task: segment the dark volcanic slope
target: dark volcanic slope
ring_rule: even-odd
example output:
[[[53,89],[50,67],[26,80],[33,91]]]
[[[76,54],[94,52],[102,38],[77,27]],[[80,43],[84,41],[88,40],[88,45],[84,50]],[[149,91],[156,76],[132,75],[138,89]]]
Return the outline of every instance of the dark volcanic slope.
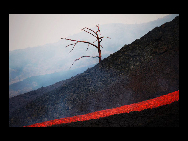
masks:
[[[10,113],[9,111],[9,126],[22,126],[53,119],[83,114],[99,110],[112,108],[141,101],[179,90],[179,17],[177,17],[172,21],[155,28],[138,40],[136,40],[132,43],[123,47],[118,51],[102,61],[101,64],[98,64],[94,67],[87,70],[83,73],[77,76],[57,87],[40,95],[31,101],[29,101],[15,109]],[[25,96],[30,96],[31,93],[26,93]],[[11,98],[8,102],[11,103]]]

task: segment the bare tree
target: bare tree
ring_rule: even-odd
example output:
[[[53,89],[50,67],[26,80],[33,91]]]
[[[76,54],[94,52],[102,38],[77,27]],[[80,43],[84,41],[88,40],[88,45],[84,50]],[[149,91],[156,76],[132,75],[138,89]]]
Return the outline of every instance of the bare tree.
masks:
[[[103,40],[101,39],[105,37],[104,36],[100,37],[99,36],[98,34],[100,33],[99,27],[99,24],[95,26],[99,29],[96,31],[92,30],[92,29],[85,27],[82,29],[80,29],[90,34],[96,38],[96,39],[95,41],[91,43],[86,41],[81,41],[64,38],[60,38],[63,39],[73,41],[77,41],[73,44],[70,44],[65,47],[67,47],[71,45],[73,45],[73,47],[71,51],[69,53],[73,50],[76,44],[80,42],[87,43],[89,48],[89,45],[91,45],[97,48],[98,50],[99,56],[82,56],[74,61],[72,65],[74,64],[74,62],[84,57],[90,57],[94,58],[98,57],[99,59],[99,64],[101,61],[101,51],[100,47],[104,48],[102,46],[101,44],[100,46],[100,42]],[[98,46],[94,44],[97,40],[98,42]],[[107,38],[111,39],[112,38],[106,37]],[[87,49],[86,52],[88,49],[87,47]],[[87,31],[88,30],[90,31]]]

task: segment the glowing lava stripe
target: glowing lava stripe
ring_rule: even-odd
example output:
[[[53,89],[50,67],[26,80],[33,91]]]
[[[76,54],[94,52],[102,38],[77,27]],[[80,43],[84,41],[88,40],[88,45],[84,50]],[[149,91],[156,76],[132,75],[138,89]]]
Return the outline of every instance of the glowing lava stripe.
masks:
[[[120,107],[109,109],[98,111],[91,113],[90,113],[83,115],[79,115],[71,117],[69,117],[58,119],[47,121],[41,123],[37,123],[32,125],[26,126],[24,127],[45,127],[60,124],[75,122],[80,121],[84,121],[94,119],[98,119],[104,117],[110,116],[115,114],[128,113],[134,111],[141,111],[145,109],[154,108],[161,106],[166,105],[179,100],[179,90],[165,95],[159,97],[144,101],[128,105],[125,105]]]

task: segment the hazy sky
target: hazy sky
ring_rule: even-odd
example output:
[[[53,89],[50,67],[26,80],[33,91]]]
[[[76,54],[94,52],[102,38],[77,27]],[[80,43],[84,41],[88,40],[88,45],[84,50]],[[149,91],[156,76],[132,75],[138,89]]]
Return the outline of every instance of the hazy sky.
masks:
[[[76,33],[81,32],[82,27],[87,27],[91,28],[95,26],[96,24],[103,25],[101,24],[116,23],[133,24],[137,23],[137,24],[151,21],[156,20],[165,16],[169,14],[9,14],[9,50],[22,49],[29,47],[35,47],[41,45],[43,45],[49,43],[53,43],[59,41],[61,37],[67,37]]]

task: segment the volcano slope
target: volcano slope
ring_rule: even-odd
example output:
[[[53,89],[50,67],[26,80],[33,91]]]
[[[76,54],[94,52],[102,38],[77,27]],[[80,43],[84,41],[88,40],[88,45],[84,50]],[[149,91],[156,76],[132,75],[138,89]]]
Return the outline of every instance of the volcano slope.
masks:
[[[166,94],[179,90],[179,17],[176,17],[175,19],[160,26],[155,28],[139,39],[136,40],[130,44],[123,47],[118,51],[106,58],[102,60],[100,64],[98,64],[93,67],[63,83],[60,82],[51,86],[51,91],[46,91],[45,87],[41,90],[40,94],[36,95],[36,91],[29,92],[24,94],[24,97],[29,97],[32,95],[33,99],[25,102],[21,106],[15,101],[19,101],[19,96],[14,97],[9,99],[9,106],[13,103],[16,108],[10,112],[9,109],[9,126],[24,126],[50,120],[84,114],[96,111],[113,108],[146,100],[151,99]],[[179,116],[179,101],[172,105],[176,105],[176,113],[175,119]],[[167,110],[161,110],[166,111],[173,109],[166,106]],[[157,126],[161,126],[163,122],[159,124],[154,124]],[[179,120],[172,120],[178,122]],[[176,123],[177,126],[180,123]]]

